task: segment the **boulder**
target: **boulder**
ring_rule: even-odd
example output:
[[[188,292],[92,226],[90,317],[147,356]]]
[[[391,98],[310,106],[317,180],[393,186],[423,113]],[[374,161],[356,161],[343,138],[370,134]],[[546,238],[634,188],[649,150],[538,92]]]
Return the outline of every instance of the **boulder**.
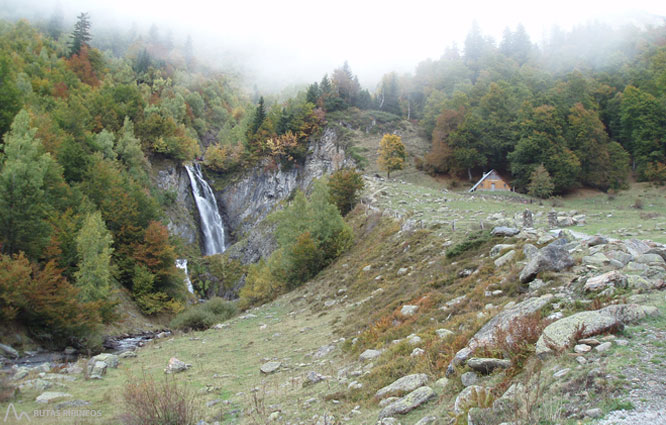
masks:
[[[535,297],[529,298],[517,304],[507,307],[491,319],[471,338],[466,347],[458,351],[454,357],[446,372],[447,376],[451,376],[454,372],[456,367],[466,363],[466,362],[472,355],[475,349],[480,347],[494,345],[496,344],[496,334],[498,329],[508,330],[509,324],[517,319],[530,315],[540,310],[548,304],[553,298],[553,294],[547,294],[540,297]]]
[[[454,411],[457,415],[463,413],[466,408],[471,404],[476,397],[477,394],[484,393],[488,390],[484,387],[476,385],[472,385],[465,388],[460,392],[456,398],[454,405]]]
[[[636,322],[648,316],[654,316],[659,314],[657,307],[634,304],[619,304],[615,305],[611,305],[598,310],[601,314],[607,314],[617,319],[620,323],[625,324]]]
[[[514,258],[516,254],[516,250],[511,250],[499,258],[494,261],[495,267],[499,268],[510,262]]]
[[[607,238],[604,237],[599,235],[595,235],[588,239],[585,242],[588,247],[591,247],[606,244],[609,242]]]
[[[491,257],[495,257],[499,255],[503,250],[516,247],[515,246],[515,244],[496,244],[490,251],[490,255]]]
[[[651,265],[664,265],[665,261],[663,257],[655,253],[646,253],[638,256],[635,260],[637,263]]]
[[[474,385],[478,382],[479,378],[477,374],[475,372],[471,371],[469,372],[463,373],[461,376],[461,382],[464,387],[468,387]]]
[[[91,358],[89,362],[102,362],[106,364],[110,368],[117,368],[119,361],[119,357],[120,356],[108,353],[103,353],[98,355]]]
[[[35,401],[39,403],[47,404],[52,402],[61,400],[65,398],[69,398],[73,396],[69,393],[59,392],[44,392],[37,397]]]
[[[380,356],[382,352],[378,350],[368,349],[359,355],[359,359],[363,361],[366,361],[374,359]]]
[[[559,320],[547,326],[543,331],[536,344],[536,354],[542,356],[550,353],[554,350],[558,351],[562,351],[568,348],[575,343],[574,339],[576,336],[581,337],[587,337],[606,332],[618,327],[622,324],[614,317],[607,313],[596,311],[583,311]]]
[[[620,288],[626,288],[628,283],[627,276],[617,271],[612,271],[588,279],[584,285],[584,290],[587,292],[604,290],[609,287]]]
[[[437,423],[438,419],[436,416],[429,415],[422,418],[413,425],[433,425]]]
[[[324,380],[325,378],[324,376],[314,371],[310,371],[306,376],[304,381],[303,383],[303,387],[316,384]]]
[[[277,361],[270,361],[266,363],[265,363],[260,367],[260,371],[265,374],[269,374],[274,372],[278,370],[281,366],[281,362]]]
[[[600,252],[595,253],[589,256],[584,256],[581,262],[585,265],[589,265],[597,267],[602,267],[610,264],[611,260],[604,254]]]
[[[520,231],[519,229],[509,227],[501,226],[497,226],[499,227],[494,227],[491,232],[491,235],[496,236],[511,237],[516,235],[521,232]]]
[[[572,217],[565,216],[558,216],[557,219],[557,226],[560,227],[568,227],[573,226],[576,224]]]
[[[174,357],[172,357],[168,362],[166,369],[165,368],[165,373],[178,373],[184,371],[188,369],[192,366],[191,364],[187,364],[184,362]]]
[[[453,332],[447,329],[441,328],[442,329],[437,329],[435,332],[438,338],[443,339],[445,339],[456,334]]]
[[[396,414],[405,414],[427,402],[436,396],[435,392],[429,386],[422,386],[413,391],[382,409],[379,414],[379,419],[393,416]]]
[[[500,368],[505,369],[511,367],[511,361],[506,359],[490,358],[471,358],[467,361],[467,365],[473,370],[483,374],[490,374],[496,369]]]
[[[425,374],[411,374],[398,379],[391,384],[382,388],[376,392],[375,396],[378,400],[389,396],[401,396],[413,391],[418,388],[424,386],[428,381],[428,376]]]
[[[415,305],[403,305],[403,306],[400,311],[400,312],[403,316],[410,317],[414,315],[418,311],[419,307]]]
[[[19,354],[17,350],[16,350],[10,346],[4,344],[0,344],[0,354],[2,354],[6,357],[11,358],[18,358]]]
[[[574,260],[569,253],[565,246],[567,241],[563,239],[558,239],[538,251],[530,260],[520,273],[519,278],[522,283],[527,283],[535,279],[538,273],[545,271],[553,271],[558,272],[569,268],[574,265]]]
[[[95,361],[94,362],[92,358],[88,363],[88,377],[91,379],[101,379],[106,374],[108,366],[107,364],[101,361]]]

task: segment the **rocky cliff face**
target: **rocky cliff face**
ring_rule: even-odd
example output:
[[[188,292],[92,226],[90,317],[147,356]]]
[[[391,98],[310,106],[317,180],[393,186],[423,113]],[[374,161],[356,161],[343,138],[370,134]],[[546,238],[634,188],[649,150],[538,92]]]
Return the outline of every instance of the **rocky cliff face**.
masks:
[[[304,165],[285,170],[281,167],[275,170],[267,169],[265,164],[259,165],[248,171],[238,180],[228,185],[216,194],[220,208],[224,210],[229,228],[240,242],[229,250],[230,257],[239,259],[246,264],[258,261],[262,257],[269,255],[276,248],[272,236],[272,229],[258,225],[273,209],[281,201],[287,198],[295,189],[307,190],[313,181],[342,167],[352,165],[350,160],[346,158],[344,150],[338,146],[337,134],[331,129],[326,129],[318,140],[310,144]]]
[[[199,246],[200,236],[197,211],[191,191],[190,184],[185,168],[172,161],[162,160],[155,160],[151,162],[152,168],[152,174],[157,186],[167,193],[168,200],[165,209],[168,220],[167,226],[170,233],[181,237],[185,243]]]

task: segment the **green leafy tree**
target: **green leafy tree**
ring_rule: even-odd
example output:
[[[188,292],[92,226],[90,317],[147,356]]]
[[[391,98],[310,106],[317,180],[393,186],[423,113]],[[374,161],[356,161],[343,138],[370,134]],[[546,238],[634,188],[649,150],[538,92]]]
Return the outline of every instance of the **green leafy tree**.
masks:
[[[337,171],[330,176],[328,183],[329,191],[332,203],[337,206],[338,209],[343,216],[350,212],[358,202],[360,194],[364,187],[363,179],[360,173],[353,169],[346,168]]]
[[[76,286],[80,289],[79,298],[83,301],[94,301],[106,299],[110,294],[112,278],[111,263],[113,238],[105,225],[100,212],[96,211],[86,217],[76,239],[77,249],[79,260],[79,268],[75,275]]]
[[[20,109],[20,92],[15,83],[11,69],[11,61],[5,56],[0,53],[0,137],[8,131],[15,116]]]
[[[69,44],[70,50],[70,56],[77,55],[80,53],[83,46],[88,46],[92,38],[90,31],[90,26],[91,26],[89,17],[87,13],[81,13],[78,17],[71,36],[71,40]]]
[[[544,166],[541,163],[532,173],[530,176],[530,182],[528,186],[528,195],[544,199],[548,198],[553,194],[554,186],[550,175]]]
[[[23,251],[33,259],[40,253],[49,237],[49,227],[45,220],[50,207],[45,198],[45,178],[53,165],[53,161],[49,154],[44,152],[41,141],[35,137],[36,129],[30,127],[30,117],[27,111],[21,110],[16,116],[10,130],[4,137],[5,160],[0,173],[0,231],[3,253],[13,254]]]
[[[387,171],[387,177],[390,178],[391,171],[395,171],[403,169],[405,164],[407,154],[405,146],[402,142],[401,137],[397,135],[385,134],[380,142],[378,153],[379,155],[378,160],[378,164],[381,169]]]

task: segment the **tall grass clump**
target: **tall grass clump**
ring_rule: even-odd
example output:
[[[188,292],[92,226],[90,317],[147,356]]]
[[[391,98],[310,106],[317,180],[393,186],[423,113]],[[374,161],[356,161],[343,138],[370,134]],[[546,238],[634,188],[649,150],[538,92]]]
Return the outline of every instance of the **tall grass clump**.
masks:
[[[125,413],[121,416],[121,420],[124,425],[193,425],[197,423],[196,416],[197,407],[194,396],[185,386],[176,382],[175,378],[166,376],[160,382],[144,375],[142,379],[131,379],[126,383],[123,394]]]

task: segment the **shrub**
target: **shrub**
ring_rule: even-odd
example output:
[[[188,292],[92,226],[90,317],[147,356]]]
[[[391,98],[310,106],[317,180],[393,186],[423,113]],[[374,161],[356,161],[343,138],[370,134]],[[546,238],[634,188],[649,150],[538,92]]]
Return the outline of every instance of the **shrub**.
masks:
[[[180,313],[172,319],[170,326],[173,328],[187,330],[202,330],[207,329],[215,324],[228,320],[236,314],[238,310],[236,304],[218,297],[214,297],[207,302],[195,305]]]
[[[336,205],[338,209],[343,216],[352,210],[357,203],[360,197],[360,193],[364,187],[364,183],[361,174],[352,169],[341,169],[332,174],[328,182],[328,186],[331,202]]]
[[[194,395],[183,385],[179,385],[173,377],[165,376],[163,381],[158,383],[144,375],[142,380],[131,379],[126,383],[123,395],[126,414],[122,414],[122,422],[127,425],[195,425],[196,405]]]
[[[187,330],[204,330],[209,328],[216,323],[214,314],[213,313],[198,306],[194,306],[182,312],[172,319],[170,326],[171,328]]]
[[[465,240],[455,245],[449,250],[445,253],[447,258],[453,258],[458,256],[468,251],[475,249],[479,247],[484,243],[490,240],[490,232],[486,231],[478,231],[468,235]]]

